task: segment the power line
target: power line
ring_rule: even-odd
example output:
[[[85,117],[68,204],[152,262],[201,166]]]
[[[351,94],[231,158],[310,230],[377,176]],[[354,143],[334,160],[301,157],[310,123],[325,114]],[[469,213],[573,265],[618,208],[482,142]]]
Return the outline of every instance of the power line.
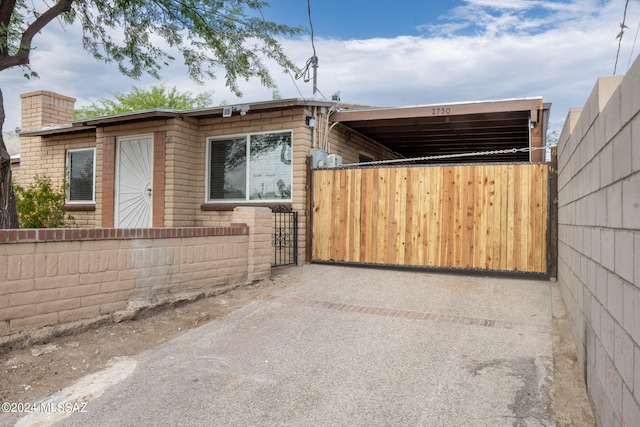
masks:
[[[315,45],[314,40],[314,34],[313,25],[311,17],[311,9],[310,0],[307,0],[308,8],[308,17],[310,26],[311,40],[313,52],[313,56],[310,60],[312,69],[313,89],[313,97],[315,98],[317,91],[318,93],[317,82],[317,77],[318,59],[316,53]]]
[[[310,28],[311,44],[312,44],[313,56],[309,58],[301,71],[294,76],[288,68],[285,70],[291,79],[297,91],[301,98],[306,100],[306,97],[302,93],[295,80],[302,78],[305,83],[313,80],[313,98],[318,92],[326,100],[326,96],[317,88],[317,72],[318,62],[314,40],[314,33],[311,12],[310,0],[307,0],[307,9]],[[264,23],[266,21],[262,9],[259,5],[258,10]]]
[[[299,77],[294,77],[288,67],[285,68],[287,74],[288,74],[292,81],[301,98],[305,100],[305,98],[295,80]],[[258,5],[258,9],[260,13],[262,19],[266,24],[266,20],[263,13],[262,8]]]
[[[313,54],[314,58],[316,55],[316,51],[314,41],[314,34],[313,25],[311,17],[311,11],[310,0],[307,0],[308,6],[308,18],[310,26],[310,32]]]
[[[640,32],[640,21],[639,21],[634,40],[630,54],[627,66],[627,71],[629,68],[632,60],[634,49],[635,51],[635,47],[639,32]]]

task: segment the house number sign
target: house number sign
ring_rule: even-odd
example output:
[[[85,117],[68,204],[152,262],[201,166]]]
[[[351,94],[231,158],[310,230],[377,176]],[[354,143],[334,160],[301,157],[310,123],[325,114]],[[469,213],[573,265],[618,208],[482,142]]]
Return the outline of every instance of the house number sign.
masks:
[[[434,107],[436,108],[432,108],[432,116],[448,115],[451,114],[451,108],[449,107]]]

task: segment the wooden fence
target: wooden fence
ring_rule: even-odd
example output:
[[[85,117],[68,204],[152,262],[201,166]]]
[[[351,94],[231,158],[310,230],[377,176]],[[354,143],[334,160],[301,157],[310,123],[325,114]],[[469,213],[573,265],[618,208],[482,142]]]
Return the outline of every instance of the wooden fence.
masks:
[[[393,167],[314,170],[313,174],[312,261],[436,267],[547,273],[548,165],[529,164],[489,164],[450,166]]]

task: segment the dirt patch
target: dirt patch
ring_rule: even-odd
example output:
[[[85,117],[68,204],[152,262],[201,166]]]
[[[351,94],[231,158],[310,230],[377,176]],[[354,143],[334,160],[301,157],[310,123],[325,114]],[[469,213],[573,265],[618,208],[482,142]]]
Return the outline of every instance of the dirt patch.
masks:
[[[133,356],[154,348],[192,329],[224,316],[239,308],[299,282],[302,272],[302,267],[281,267],[272,271],[272,277],[231,291],[224,294],[174,306],[170,308],[146,313],[138,318],[117,323],[105,324],[66,336],[55,337],[44,343],[19,349],[8,349],[0,353],[0,402],[25,403],[38,401],[49,395],[74,383],[84,376],[107,368],[109,360],[116,357]]]

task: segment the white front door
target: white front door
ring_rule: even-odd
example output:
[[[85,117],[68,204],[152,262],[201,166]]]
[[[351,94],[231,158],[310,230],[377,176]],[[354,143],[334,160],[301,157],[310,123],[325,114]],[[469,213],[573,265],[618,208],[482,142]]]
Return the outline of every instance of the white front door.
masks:
[[[141,136],[122,138],[118,140],[116,163],[116,192],[115,223],[117,228],[147,228],[152,226],[152,196],[153,158],[153,140],[151,135]]]

